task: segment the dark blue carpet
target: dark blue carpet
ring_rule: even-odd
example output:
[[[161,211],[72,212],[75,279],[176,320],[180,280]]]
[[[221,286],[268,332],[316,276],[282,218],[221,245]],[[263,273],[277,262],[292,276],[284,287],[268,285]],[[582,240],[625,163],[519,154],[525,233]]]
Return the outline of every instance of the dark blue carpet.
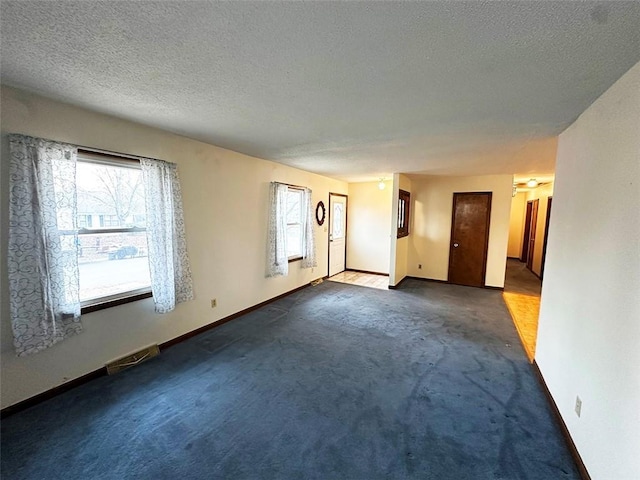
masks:
[[[286,479],[579,479],[578,474],[524,353],[499,292],[409,280],[399,290],[385,291],[329,282],[303,290],[164,351],[159,357],[112,377],[103,377],[2,421],[1,471],[3,479]]]

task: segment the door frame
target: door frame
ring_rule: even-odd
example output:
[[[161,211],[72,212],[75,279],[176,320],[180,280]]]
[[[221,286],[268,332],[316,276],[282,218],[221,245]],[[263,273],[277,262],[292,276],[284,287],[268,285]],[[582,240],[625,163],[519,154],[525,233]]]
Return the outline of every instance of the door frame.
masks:
[[[522,247],[520,259],[521,262],[526,263],[528,258],[529,241],[531,222],[532,208],[533,210],[532,202],[528,201],[526,202],[524,227]]]
[[[537,233],[537,229],[539,206],[539,199],[528,200],[527,205],[531,205],[531,212],[527,209],[528,216],[530,217],[529,228],[529,232],[527,240],[528,243],[527,258],[525,259],[527,268],[533,273],[535,249]]]
[[[332,229],[331,219],[332,215],[331,201],[331,197],[334,196],[345,197],[345,229],[344,244],[345,242],[344,250],[345,248],[344,256],[345,260],[344,265],[344,271],[346,270],[347,260],[347,250],[348,228],[348,195],[339,193],[329,192],[328,204],[327,229],[327,242],[328,240],[327,249],[327,275],[328,277],[330,272],[331,266],[331,241],[330,237]]]
[[[549,231],[550,217],[551,216],[552,196],[548,196],[547,199],[547,206],[545,224],[545,231],[543,240],[542,259],[540,275],[540,279],[542,280],[544,275],[545,265],[546,261],[547,245]]]
[[[488,201],[486,219],[486,231],[483,254],[482,279],[480,288],[486,287],[486,275],[490,229],[490,225],[492,206],[492,192],[454,192],[453,195],[452,209],[451,224],[449,256],[448,262],[447,281],[448,283],[452,283],[450,280],[451,264],[454,247],[455,216],[457,197],[459,195],[484,195],[488,197]]]

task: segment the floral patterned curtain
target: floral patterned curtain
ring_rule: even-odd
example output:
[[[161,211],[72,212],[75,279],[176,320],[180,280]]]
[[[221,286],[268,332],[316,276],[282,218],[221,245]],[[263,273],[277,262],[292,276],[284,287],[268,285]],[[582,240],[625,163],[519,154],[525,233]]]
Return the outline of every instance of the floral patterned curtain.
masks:
[[[317,266],[315,243],[315,232],[313,220],[312,191],[308,188],[304,188],[304,205],[302,205],[303,219],[303,250],[302,255],[303,257],[301,265],[302,268],[311,268]]]
[[[286,220],[288,185],[276,182],[270,183],[270,194],[267,249],[267,261],[266,276],[271,277],[275,276],[288,275],[288,262],[286,242],[287,225]]]
[[[148,249],[152,292],[157,314],[171,312],[176,304],[193,299],[192,277],[186,247],[185,231],[181,191],[176,164],[159,160],[140,158],[145,193]]]
[[[20,356],[36,353],[68,337],[81,332],[79,291],[78,244],[76,225],[77,212],[75,183],[77,150],[75,146],[15,134],[9,136],[10,154],[8,268],[10,314],[16,352]]]

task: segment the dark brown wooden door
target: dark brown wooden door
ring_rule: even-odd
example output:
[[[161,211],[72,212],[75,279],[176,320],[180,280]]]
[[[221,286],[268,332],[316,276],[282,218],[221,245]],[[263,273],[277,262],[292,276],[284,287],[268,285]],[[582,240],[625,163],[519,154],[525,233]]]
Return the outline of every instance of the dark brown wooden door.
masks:
[[[454,193],[448,281],[455,284],[482,287],[485,283],[486,265],[488,244],[492,194],[488,192],[474,192],[470,193]]]
[[[531,209],[528,244],[527,268],[533,271],[533,262],[535,250],[535,245],[537,225],[537,219],[539,201],[540,200],[536,199],[528,202],[528,204],[531,204]]]

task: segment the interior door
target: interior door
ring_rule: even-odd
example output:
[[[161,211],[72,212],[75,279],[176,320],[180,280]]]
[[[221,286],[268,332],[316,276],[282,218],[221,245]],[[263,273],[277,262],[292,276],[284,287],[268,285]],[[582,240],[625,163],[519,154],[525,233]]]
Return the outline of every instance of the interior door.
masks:
[[[537,219],[539,200],[536,199],[528,202],[528,204],[531,204],[531,211],[529,228],[528,249],[527,262],[526,264],[528,269],[533,271],[533,262],[535,249],[535,245],[537,224]]]
[[[455,284],[479,287],[484,286],[485,281],[492,193],[488,192],[473,192],[469,193],[454,193],[452,219],[451,239],[449,261],[448,281]]]
[[[337,274],[345,270],[346,262],[346,239],[347,217],[347,196],[338,194],[330,194],[329,205],[329,277]]]

